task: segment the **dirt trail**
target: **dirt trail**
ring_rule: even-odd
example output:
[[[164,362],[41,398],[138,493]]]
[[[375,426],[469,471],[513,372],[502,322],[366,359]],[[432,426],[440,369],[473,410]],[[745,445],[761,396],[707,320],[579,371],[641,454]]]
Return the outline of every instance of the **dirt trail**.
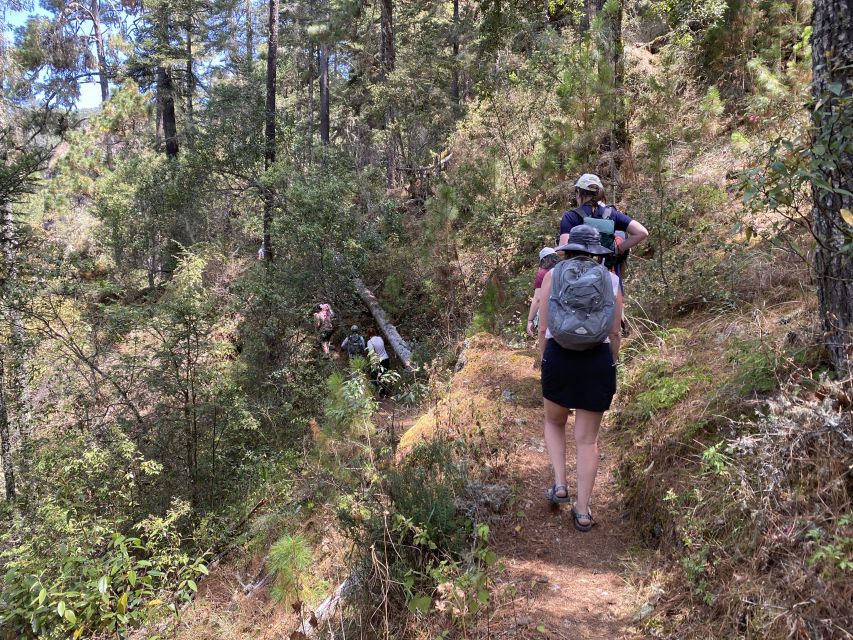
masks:
[[[445,428],[466,430],[473,422],[496,425],[502,448],[510,452],[502,474],[513,489],[514,498],[492,525],[492,545],[506,569],[495,574],[496,592],[488,617],[482,617],[473,636],[480,638],[528,638],[605,639],[636,638],[642,635],[631,623],[637,607],[621,574],[632,537],[629,527],[619,518],[622,510],[614,475],[616,457],[608,439],[608,415],[601,433],[601,463],[593,496],[593,512],[598,524],[588,534],[574,530],[568,504],[554,509],[543,496],[553,477],[542,433],[542,409],[538,370],[534,368],[534,349],[510,349],[494,338],[478,336],[471,341],[464,368],[454,379],[448,400],[420,419],[403,441]],[[568,429],[567,463],[570,492],[575,490],[575,461],[570,418]]]
[[[490,623],[510,637],[609,639],[636,637],[636,631],[630,627],[633,608],[621,575],[622,562],[631,539],[630,533],[620,518],[620,501],[613,476],[614,458],[608,445],[606,426],[602,433],[601,452],[602,458],[593,498],[593,512],[598,524],[591,532],[581,533],[574,529],[568,504],[555,509],[544,500],[544,490],[552,482],[552,472],[542,436],[542,410],[529,408],[530,415],[517,450],[510,463],[510,473],[517,482],[518,504],[501,522],[495,531],[494,547],[508,569],[500,581],[514,586],[517,591],[515,607],[498,609]],[[575,463],[570,419],[567,434],[567,460],[570,491],[575,485]]]
[[[510,472],[518,482],[518,505],[495,527],[494,548],[506,565],[506,572],[498,578],[505,593],[510,585],[517,591],[515,602],[498,607],[489,623],[492,630],[499,630],[497,637],[611,639],[639,637],[630,624],[634,609],[621,576],[622,562],[631,539],[629,530],[620,521],[620,501],[616,492],[606,435],[602,439],[602,461],[594,494],[593,511],[598,524],[590,533],[579,533],[573,527],[569,507],[551,508],[544,499],[544,491],[553,477],[540,432],[541,418],[528,423],[528,436],[512,459]],[[574,477],[574,453],[568,446],[569,479]]]

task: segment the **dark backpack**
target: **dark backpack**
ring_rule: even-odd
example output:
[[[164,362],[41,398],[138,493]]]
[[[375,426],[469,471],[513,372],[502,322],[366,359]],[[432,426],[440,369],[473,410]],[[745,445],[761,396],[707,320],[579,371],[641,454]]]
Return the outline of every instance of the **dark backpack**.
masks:
[[[615,208],[609,205],[602,207],[596,204],[593,207],[592,216],[585,216],[582,206],[573,210],[583,221],[583,223],[594,227],[599,231],[600,237],[600,242],[605,248],[609,249],[615,253],[604,256],[604,265],[610,270],[627,259],[629,251],[619,255],[616,254],[617,239],[617,234],[623,237],[624,233],[615,231],[615,223],[611,217]]]
[[[359,334],[352,334],[348,337],[346,349],[349,357],[364,355],[366,348],[364,337]]]
[[[576,350],[586,350],[602,343],[608,337],[613,321],[615,310],[615,302],[611,274],[604,266],[589,258],[573,258],[557,264],[552,270],[551,294],[548,303],[548,328],[554,340],[565,349]]]

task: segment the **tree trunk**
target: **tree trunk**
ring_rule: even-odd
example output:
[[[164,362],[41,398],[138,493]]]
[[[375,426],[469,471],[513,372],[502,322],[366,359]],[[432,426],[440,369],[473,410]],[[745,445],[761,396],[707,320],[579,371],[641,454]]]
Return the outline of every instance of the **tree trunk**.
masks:
[[[842,209],[849,215],[853,205],[853,153],[851,153],[849,136],[841,132],[853,126],[853,6],[849,0],[815,0],[812,21],[813,32],[812,39],[813,72],[812,93],[816,107],[813,117],[813,140],[826,146],[826,155],[835,162],[821,164],[822,172],[820,179],[834,190],[844,190],[848,193],[837,193],[812,182],[813,202],[812,221],[817,243],[815,265],[820,312],[830,356],[840,376],[850,375],[853,352],[853,260],[850,253],[843,251],[846,235],[849,240],[850,225],[842,219]]]
[[[393,21],[393,0],[380,0],[381,18],[381,52],[382,74],[383,81],[395,69],[395,55]],[[396,141],[393,133],[394,113],[390,102],[386,107],[384,124],[387,136],[386,147],[386,182],[389,189],[393,188],[396,184],[397,164]]]
[[[381,56],[383,75],[393,70],[395,66],[395,52],[394,41],[393,18],[393,0],[380,0],[381,18]]]
[[[4,376],[4,365],[2,355],[0,353],[0,452],[2,455],[2,460],[5,491],[5,496],[7,501],[13,501],[16,497],[16,489],[8,417],[8,413],[5,399]]]
[[[404,366],[409,367],[412,355],[410,347],[400,335],[394,325],[389,322],[382,308],[373,293],[369,290],[361,279],[357,277],[353,280],[354,286],[356,291],[371,313],[380,329],[387,339],[389,344]]]
[[[93,29],[95,38],[98,64],[99,78],[102,99],[102,103],[108,102],[109,96],[109,89],[105,50],[103,39],[102,25],[100,19],[100,0],[92,0],[90,10],[92,15]]]
[[[195,84],[192,43],[192,18],[190,9],[190,14],[188,18],[186,37],[186,65],[185,69],[186,75],[186,137],[188,148],[193,149],[194,127],[194,98]]]
[[[163,115],[162,103],[158,90],[155,109],[155,152],[160,153],[162,146],[162,113]]]
[[[3,296],[9,305],[8,312],[13,381],[13,406],[16,416],[18,443],[19,447],[26,447],[29,441],[29,429],[30,421],[28,383],[28,366],[25,329],[21,311],[17,303],[18,296],[15,289],[18,285],[17,256],[17,243],[11,204],[5,203],[2,209],[2,250],[7,272]]]
[[[324,145],[328,145],[330,140],[330,107],[329,84],[329,63],[330,47],[328,43],[323,42],[319,46],[319,59],[320,99],[320,134],[321,140]]]
[[[265,170],[269,170],[276,160],[276,72],[278,45],[279,0],[269,0],[269,20],[266,84],[265,123]],[[268,186],[264,195],[263,236],[264,257],[269,264],[274,260],[273,247],[271,241],[271,231],[275,194],[273,189]]]
[[[580,33],[586,33],[591,27],[598,12],[602,10],[607,0],[584,0],[584,9],[581,16],[580,29]]]
[[[459,41],[459,32],[460,28],[459,19],[459,0],[453,0],[453,24],[452,45],[453,67],[451,86],[451,96],[458,111],[460,105],[459,66],[459,54],[460,50]]]
[[[317,638],[324,630],[327,622],[336,612],[347,594],[351,590],[353,579],[351,575],[342,582],[336,588],[313,612],[307,609],[303,612],[297,630],[289,637],[304,637],[308,639]]]
[[[162,119],[162,124],[167,156],[174,159],[179,154],[179,148],[177,134],[176,117],[171,67],[164,67],[162,66],[157,68],[158,88],[158,97],[161,109]]]
[[[614,81],[614,102],[615,116],[614,129],[615,141],[618,148],[627,150],[631,147],[628,127],[628,112],[624,86],[625,68],[624,43],[622,33],[622,27],[624,11],[624,0],[618,0],[613,15],[609,16],[612,32],[612,50]]]
[[[309,143],[309,158],[311,155],[311,147],[313,144],[314,120],[314,67],[315,63],[319,65],[318,61],[315,59],[313,43],[308,43],[308,53],[307,57],[309,74],[307,89],[307,139]]]
[[[253,65],[254,53],[252,14],[252,0],[245,0],[246,24],[246,73],[251,74]]]
[[[102,26],[100,18],[100,0],[92,0],[90,9],[96,46],[99,76],[99,80],[102,100],[102,107],[109,99],[109,91],[108,76]],[[112,145],[112,135],[108,132],[103,135],[103,140],[106,164],[111,168],[113,167]]]

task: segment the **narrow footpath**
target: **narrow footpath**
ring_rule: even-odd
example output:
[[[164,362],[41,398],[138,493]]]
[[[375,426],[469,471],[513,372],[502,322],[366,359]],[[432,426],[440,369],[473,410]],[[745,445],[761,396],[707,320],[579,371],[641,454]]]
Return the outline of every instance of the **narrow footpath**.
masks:
[[[539,375],[533,348],[509,348],[493,337],[480,335],[470,340],[462,370],[454,378],[448,398],[422,417],[404,437],[403,446],[439,430],[468,432],[477,425],[485,425],[488,439],[497,444],[505,456],[496,478],[510,487],[512,496],[491,522],[492,544],[504,569],[495,572],[493,602],[469,638],[550,638],[615,640],[642,637],[633,619],[637,607],[622,576],[632,538],[630,528],[621,520],[622,504],[614,478],[615,456],[608,439],[608,413],[601,434],[601,464],[593,496],[593,513],[598,524],[588,534],[574,530],[568,504],[556,508],[547,502],[544,493],[553,478],[542,432],[542,410]],[[574,491],[575,463],[570,419],[567,429],[567,460],[570,491]]]
[[[489,523],[491,549],[498,555],[498,564],[489,572],[492,582],[490,606],[480,611],[463,631],[458,620],[440,620],[442,613],[432,610],[429,629],[413,629],[400,638],[435,638],[434,630],[453,630],[450,637],[483,640],[501,639],[632,640],[643,636],[633,618],[639,606],[622,577],[632,539],[630,528],[619,518],[623,508],[614,477],[616,455],[610,444],[608,416],[601,434],[601,464],[593,499],[593,511],[598,525],[586,534],[573,529],[568,504],[554,509],[543,495],[553,478],[542,434],[542,401],[535,352],[529,347],[512,348],[493,336],[481,334],[468,340],[461,367],[446,387],[435,389],[440,398],[420,417],[412,410],[404,411],[392,401],[383,401],[375,418],[379,433],[399,441],[399,459],[420,439],[440,436],[465,443],[469,463],[488,485],[481,488],[478,520]],[[263,551],[245,549],[214,568],[210,577],[200,584],[199,598],[186,610],[179,634],[179,640],[280,640],[290,637],[298,623],[292,612],[272,598]],[[339,584],[348,570],[340,557],[341,541],[335,533],[335,517],[330,509],[321,509],[301,524],[301,533],[319,539],[315,571],[331,584]],[[570,492],[574,487],[574,453],[569,428],[568,465]],[[258,515],[253,526],[258,531],[270,516]]]
[[[551,479],[551,470],[541,433],[541,419],[529,422],[526,435],[511,463],[511,473],[517,481],[518,506],[500,521],[495,531],[495,550],[506,565],[506,572],[497,579],[505,594],[515,588],[517,600],[508,607],[502,602],[489,622],[494,637],[598,639],[613,639],[639,637],[630,624],[634,609],[621,574],[631,535],[619,517],[621,510],[605,433],[602,439],[602,461],[594,494],[593,513],[598,524],[588,534],[574,530],[568,504],[553,509],[545,500],[544,492]],[[574,476],[574,455],[571,447],[567,447],[569,478]]]

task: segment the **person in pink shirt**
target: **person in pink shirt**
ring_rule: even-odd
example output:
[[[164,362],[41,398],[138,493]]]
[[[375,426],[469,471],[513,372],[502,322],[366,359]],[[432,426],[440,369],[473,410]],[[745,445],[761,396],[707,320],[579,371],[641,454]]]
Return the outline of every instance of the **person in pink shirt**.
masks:
[[[534,279],[534,295],[529,308],[526,331],[530,337],[535,337],[538,318],[539,307],[541,302],[541,289],[542,283],[548,271],[560,261],[560,256],[556,254],[555,249],[548,247],[544,247],[539,253],[539,263],[540,267]]]
[[[314,314],[313,315],[316,327],[319,333],[319,337],[324,356],[329,358],[330,341],[334,330],[333,319],[335,315],[331,307],[328,303],[321,303],[316,305]]]

